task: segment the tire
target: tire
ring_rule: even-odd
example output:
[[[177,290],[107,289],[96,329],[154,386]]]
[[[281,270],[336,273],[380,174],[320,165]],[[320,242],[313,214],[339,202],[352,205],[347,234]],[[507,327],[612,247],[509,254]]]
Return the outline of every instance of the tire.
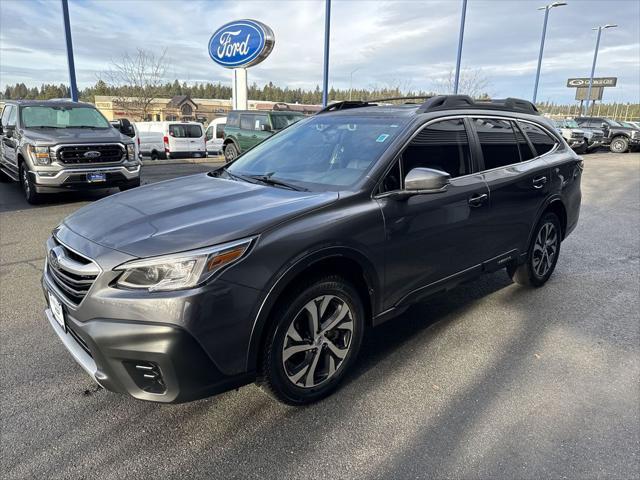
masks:
[[[610,151],[614,153],[624,153],[628,151],[629,147],[629,142],[627,138],[623,136],[617,136],[612,139],[610,146]]]
[[[132,182],[126,185],[123,185],[119,187],[119,189],[122,193],[122,191],[126,191],[131,189],[139,187],[141,183],[140,178],[139,178],[134,182]]]
[[[234,143],[228,143],[224,148],[224,155],[226,163],[230,162],[235,159],[238,155],[238,150]]]
[[[587,143],[585,139],[585,141],[586,142],[574,151],[578,154],[584,154],[588,152]]]
[[[158,160],[159,158],[158,152],[154,150],[153,149],[150,156],[151,160]]]
[[[515,283],[526,286],[540,287],[547,282],[554,270],[560,253],[561,237],[561,227],[560,222],[556,214],[548,211],[539,221],[534,232],[529,248],[526,262],[520,265],[513,264],[507,265],[507,273]],[[543,243],[547,247],[542,247]]]
[[[351,284],[339,276],[326,276],[310,283],[284,298],[272,317],[273,321],[266,336],[259,368],[258,383],[263,390],[279,401],[289,405],[300,406],[320,400],[334,391],[355,362],[361,345],[365,326],[365,312],[360,296]],[[332,328],[330,322],[333,317],[336,323]],[[312,311],[317,319],[314,324]]]
[[[30,204],[34,205],[40,203],[42,199],[42,195],[35,191],[35,186],[29,174],[27,169],[25,167],[25,163],[21,161],[19,168],[19,176],[21,187],[23,191],[26,201]]]

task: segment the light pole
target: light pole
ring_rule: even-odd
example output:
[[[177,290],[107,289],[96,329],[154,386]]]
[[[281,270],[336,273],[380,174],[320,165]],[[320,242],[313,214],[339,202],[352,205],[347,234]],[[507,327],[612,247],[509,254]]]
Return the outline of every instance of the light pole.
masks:
[[[462,0],[461,23],[460,22],[459,38],[457,55],[455,75],[454,82],[454,94],[458,93],[460,70],[461,58],[463,42],[466,13],[467,0]]]
[[[584,115],[587,116],[589,111],[589,103],[591,98],[591,94],[593,81],[595,70],[597,57],[601,35],[602,30],[604,29],[617,27],[617,24],[608,24],[592,28],[592,30],[597,30],[597,36],[591,72],[586,101],[586,105]]]
[[[330,22],[331,0],[325,0],[325,31],[324,54],[323,77],[323,84],[322,103],[323,107],[326,107],[328,102],[328,80],[329,58],[330,30]]]
[[[352,86],[353,74],[361,68],[359,67],[356,68],[350,72],[350,80],[349,97],[349,101],[351,101],[352,97]]]
[[[554,2],[543,7],[538,8],[538,10],[545,10],[542,34],[537,67],[533,96],[533,103],[536,103],[539,80],[545,40],[548,17],[550,9],[555,7],[564,6],[568,4],[565,2]]]

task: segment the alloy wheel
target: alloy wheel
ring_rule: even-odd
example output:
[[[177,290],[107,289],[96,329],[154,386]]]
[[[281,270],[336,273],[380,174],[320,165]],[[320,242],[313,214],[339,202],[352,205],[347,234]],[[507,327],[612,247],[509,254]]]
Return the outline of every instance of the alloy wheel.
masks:
[[[316,387],[332,378],[340,368],[350,350],[353,336],[354,323],[352,311],[344,300],[335,295],[325,295],[317,297],[310,301],[298,312],[289,326],[283,342],[282,353],[282,361],[285,373],[290,382],[298,387],[307,388]]]
[[[544,277],[553,266],[555,257],[558,249],[558,235],[555,225],[551,222],[546,222],[540,228],[534,244],[532,255],[532,264],[534,272],[539,278]]]

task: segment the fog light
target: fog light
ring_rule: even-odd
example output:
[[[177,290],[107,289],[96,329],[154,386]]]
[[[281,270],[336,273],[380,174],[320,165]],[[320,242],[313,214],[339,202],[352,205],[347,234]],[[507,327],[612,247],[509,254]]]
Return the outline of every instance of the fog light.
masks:
[[[128,360],[123,362],[124,366],[134,382],[139,388],[148,393],[159,394],[166,392],[166,386],[159,367],[156,363],[146,361]]]

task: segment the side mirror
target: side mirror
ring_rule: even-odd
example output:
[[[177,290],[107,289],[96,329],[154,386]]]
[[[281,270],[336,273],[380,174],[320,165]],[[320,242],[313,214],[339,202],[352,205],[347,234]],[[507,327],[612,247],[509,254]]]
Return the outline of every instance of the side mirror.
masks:
[[[604,122],[601,124],[601,128],[606,129],[608,128],[608,124]]]
[[[444,191],[450,183],[451,176],[446,172],[439,170],[427,168],[414,168],[409,172],[405,178],[405,182],[404,191],[408,194],[417,194],[436,193]]]
[[[128,119],[124,118],[118,120],[118,130],[123,134],[131,137],[135,136],[135,132],[132,125]]]
[[[260,126],[260,130],[263,131],[267,132],[271,132],[272,130],[270,126],[265,124],[261,124]]]

